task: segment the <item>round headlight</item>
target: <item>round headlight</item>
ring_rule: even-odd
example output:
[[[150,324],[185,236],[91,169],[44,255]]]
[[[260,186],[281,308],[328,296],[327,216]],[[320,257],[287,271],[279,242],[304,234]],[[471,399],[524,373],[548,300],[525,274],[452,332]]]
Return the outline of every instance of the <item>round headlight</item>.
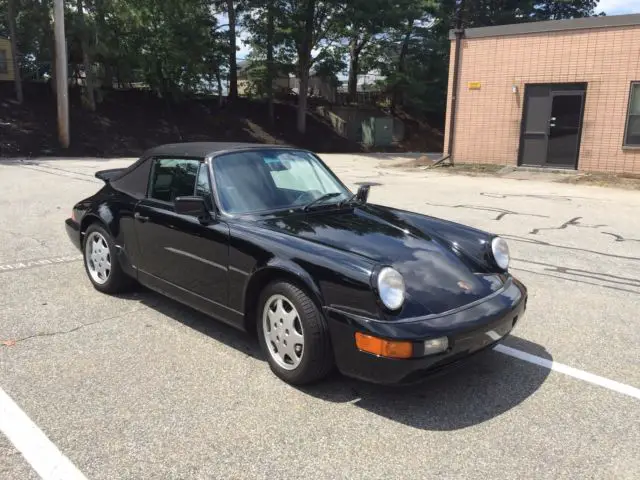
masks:
[[[494,259],[497,265],[503,270],[507,270],[509,266],[510,258],[509,248],[507,242],[503,238],[497,237],[492,240],[492,251]]]
[[[379,295],[381,300],[386,307],[391,310],[397,310],[403,305],[405,298],[405,284],[402,275],[394,269],[389,267],[385,267],[380,272],[377,280]]]

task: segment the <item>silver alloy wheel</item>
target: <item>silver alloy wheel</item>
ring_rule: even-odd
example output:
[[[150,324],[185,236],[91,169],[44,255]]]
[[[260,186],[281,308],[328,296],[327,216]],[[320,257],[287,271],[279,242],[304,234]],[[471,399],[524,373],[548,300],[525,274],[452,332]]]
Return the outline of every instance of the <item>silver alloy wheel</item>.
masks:
[[[111,271],[111,259],[109,247],[107,242],[103,235],[98,232],[94,231],[87,237],[85,244],[85,259],[88,271],[92,279],[97,283],[101,285],[105,284],[109,278]]]
[[[291,302],[283,295],[277,294],[270,297],[265,304],[263,312],[263,335],[271,357],[279,366],[287,370],[294,370],[301,362],[304,352],[304,334],[298,312]]]

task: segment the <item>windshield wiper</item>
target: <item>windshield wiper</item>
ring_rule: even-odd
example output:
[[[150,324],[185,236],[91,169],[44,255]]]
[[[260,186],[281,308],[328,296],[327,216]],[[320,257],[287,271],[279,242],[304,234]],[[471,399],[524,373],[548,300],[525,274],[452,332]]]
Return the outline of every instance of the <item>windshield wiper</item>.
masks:
[[[339,205],[341,207],[348,205],[352,203],[356,200],[358,195],[357,194],[353,194],[348,198],[340,202]]]
[[[336,192],[332,193],[329,193],[325,194],[310,202],[303,207],[303,211],[308,211],[309,208],[316,204],[335,197],[342,195],[342,193]]]

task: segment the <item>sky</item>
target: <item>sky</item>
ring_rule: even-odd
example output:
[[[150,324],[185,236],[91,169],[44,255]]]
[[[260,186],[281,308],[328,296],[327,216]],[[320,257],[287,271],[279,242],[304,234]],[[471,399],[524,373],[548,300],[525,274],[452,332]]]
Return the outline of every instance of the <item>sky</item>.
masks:
[[[597,9],[598,13],[603,11],[609,15],[625,14],[634,13],[640,13],[640,0],[600,0]]]

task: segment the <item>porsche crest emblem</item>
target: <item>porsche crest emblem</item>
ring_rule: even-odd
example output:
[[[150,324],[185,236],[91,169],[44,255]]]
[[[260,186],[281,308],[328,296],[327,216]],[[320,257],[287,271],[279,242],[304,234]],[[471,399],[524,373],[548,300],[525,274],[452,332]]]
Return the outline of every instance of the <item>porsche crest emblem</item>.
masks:
[[[457,284],[461,289],[467,292],[470,292],[472,289],[471,285],[464,281],[459,281]]]

